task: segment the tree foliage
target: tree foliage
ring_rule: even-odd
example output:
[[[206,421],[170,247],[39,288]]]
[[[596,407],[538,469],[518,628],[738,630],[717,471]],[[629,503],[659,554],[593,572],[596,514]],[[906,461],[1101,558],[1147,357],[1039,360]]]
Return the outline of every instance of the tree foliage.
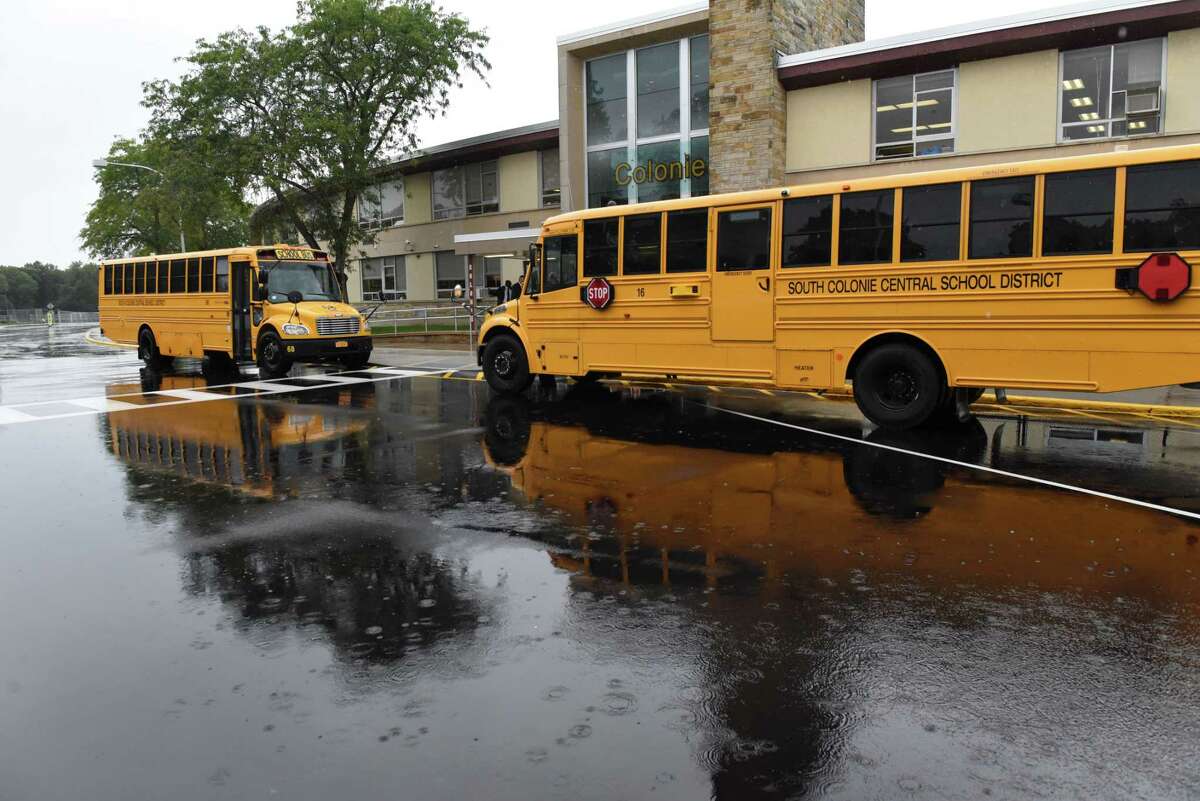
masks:
[[[98,266],[94,263],[73,262],[67,269],[59,269],[55,265],[34,261],[20,267],[12,266],[0,266],[0,297],[7,297],[8,304],[13,308],[43,308],[52,303],[57,308],[75,311],[96,311],[98,307]]]
[[[202,145],[249,180],[250,187],[273,202],[273,210],[288,221],[313,248],[327,242],[343,281],[349,248],[371,235],[359,228],[354,213],[356,199],[376,181],[378,168],[399,152],[416,147],[415,125],[420,118],[444,112],[451,92],[467,71],[481,76],[489,66],[482,53],[488,38],[459,15],[446,13],[427,0],[299,0],[297,23],[275,33],[262,26],[253,32],[237,29],[200,43],[186,60],[187,70],[180,80],[147,83],[144,103],[152,112],[151,130],[159,140]]]
[[[246,242],[251,205],[244,198],[245,177],[229,169],[204,142],[187,143],[151,136],[139,139],[117,139],[106,156],[109,161],[138,164],[159,170],[162,176],[146,170],[115,165],[96,169],[96,177],[100,191],[88,214],[80,235],[87,252],[96,257],[109,258],[179,251],[181,219],[188,249],[195,250],[241,245]]]

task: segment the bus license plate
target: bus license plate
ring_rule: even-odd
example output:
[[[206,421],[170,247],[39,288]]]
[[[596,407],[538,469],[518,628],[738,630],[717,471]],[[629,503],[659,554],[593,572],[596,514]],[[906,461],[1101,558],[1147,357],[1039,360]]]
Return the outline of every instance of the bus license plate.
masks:
[[[336,348],[345,348],[349,346],[348,341],[338,341],[334,343]]]

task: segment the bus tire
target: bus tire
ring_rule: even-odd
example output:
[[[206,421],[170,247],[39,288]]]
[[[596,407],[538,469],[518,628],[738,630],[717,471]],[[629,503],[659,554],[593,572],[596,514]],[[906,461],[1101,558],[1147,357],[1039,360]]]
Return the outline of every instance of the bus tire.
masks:
[[[903,430],[917,427],[928,421],[938,410],[943,397],[943,379],[938,366],[930,356],[916,347],[903,343],[890,343],[876,347],[866,354],[856,371],[853,383],[854,397],[859,408],[866,417],[878,426],[894,430]]]
[[[140,331],[138,339],[138,356],[148,368],[155,370],[169,367],[174,361],[173,357],[166,357],[161,354],[157,346],[156,340],[152,331],[148,326]]]
[[[516,394],[526,391],[532,382],[533,377],[530,372],[526,353],[520,342],[514,337],[502,334],[488,341],[484,348],[482,363],[485,378],[492,389],[500,394]]]
[[[260,335],[258,342],[258,357],[257,361],[261,377],[279,377],[287,374],[292,365],[292,360],[287,358],[281,338],[273,331],[269,330]]]

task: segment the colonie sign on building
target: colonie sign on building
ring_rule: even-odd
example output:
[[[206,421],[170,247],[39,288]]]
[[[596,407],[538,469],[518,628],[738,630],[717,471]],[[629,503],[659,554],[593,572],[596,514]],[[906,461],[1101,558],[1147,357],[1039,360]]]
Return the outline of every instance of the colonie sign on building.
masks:
[[[626,186],[631,183],[639,184],[670,181],[703,176],[707,171],[707,164],[705,160],[685,155],[683,159],[667,162],[649,160],[643,164],[633,164],[629,162],[619,162],[614,169],[614,180],[618,186]]]

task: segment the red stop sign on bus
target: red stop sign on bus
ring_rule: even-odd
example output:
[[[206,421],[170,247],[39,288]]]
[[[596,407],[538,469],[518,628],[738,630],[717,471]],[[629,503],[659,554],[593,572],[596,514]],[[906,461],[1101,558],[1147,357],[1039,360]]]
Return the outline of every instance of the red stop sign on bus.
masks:
[[[614,289],[611,283],[603,277],[592,277],[582,290],[583,301],[595,310],[603,310],[610,305],[614,297]]]
[[[1136,285],[1138,290],[1149,299],[1161,302],[1174,300],[1187,290],[1191,283],[1191,266],[1176,253],[1156,253],[1145,259],[1136,269]]]

